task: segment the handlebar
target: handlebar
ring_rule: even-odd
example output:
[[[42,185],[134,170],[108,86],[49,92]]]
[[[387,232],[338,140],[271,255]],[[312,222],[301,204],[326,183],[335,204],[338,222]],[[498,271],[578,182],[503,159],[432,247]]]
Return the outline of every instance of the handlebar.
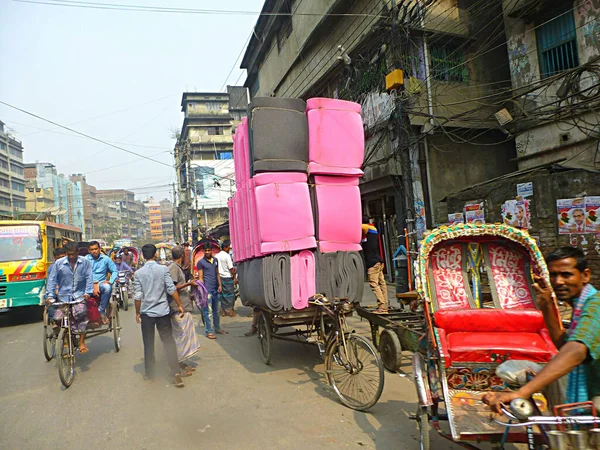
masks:
[[[501,405],[500,408],[503,414],[511,420],[517,423],[507,423],[494,418],[494,422],[506,427],[524,427],[537,425],[542,426],[562,426],[567,425],[571,426],[592,425],[596,425],[600,424],[600,418],[592,415],[570,416],[541,416],[533,415],[534,407],[530,400],[522,399],[514,399],[508,407]]]

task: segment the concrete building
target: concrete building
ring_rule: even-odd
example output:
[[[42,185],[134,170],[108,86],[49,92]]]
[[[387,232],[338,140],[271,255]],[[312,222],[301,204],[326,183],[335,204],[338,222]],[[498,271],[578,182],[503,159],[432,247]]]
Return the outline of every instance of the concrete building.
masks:
[[[169,199],[164,199],[159,202],[160,206],[161,217],[162,239],[168,242],[174,241],[173,211],[174,212],[173,204]]]
[[[94,238],[98,235],[99,231],[98,226],[100,222],[100,217],[98,213],[98,201],[96,195],[96,187],[88,184],[85,175],[79,174],[73,174],[69,177],[72,182],[80,184],[82,193],[84,222],[85,226],[84,235],[87,240]]]
[[[26,201],[26,211],[29,212],[39,214],[44,212],[49,213],[51,209],[55,207],[54,198],[54,193],[53,188],[46,189],[37,187],[34,185],[30,186],[29,182],[25,189]]]
[[[135,194],[130,191],[122,189],[111,189],[107,190],[96,190],[96,197],[98,204],[102,203],[115,206],[118,224],[117,230],[118,238],[129,238],[134,240],[139,239],[147,234],[147,226],[143,204],[135,199]],[[104,218],[99,214],[101,223],[111,219]]]
[[[24,165],[24,174],[29,183],[30,187],[45,189],[52,189],[54,196],[54,206],[60,209],[56,214],[56,221],[59,223],[73,226],[83,230],[84,228],[83,201],[81,186],[80,182],[73,182],[63,175],[58,173],[56,167],[50,163],[34,163]]]
[[[149,201],[145,203],[146,207],[148,211],[150,230],[150,236],[152,240],[157,241],[162,241],[163,237],[162,220],[161,207],[160,203],[155,201],[154,199],[150,199]]]
[[[22,143],[13,137],[6,131],[4,122],[0,121],[0,211],[5,211],[8,213],[17,212],[26,210],[25,181],[24,176],[23,153],[23,148]]]
[[[375,218],[378,229],[382,235],[387,268],[392,266],[392,256],[399,243],[397,238],[408,227],[414,246],[427,227],[447,222],[448,204],[442,201],[447,194],[512,171],[516,169],[514,141],[502,129],[494,115],[511,94],[510,78],[504,33],[501,5],[491,2],[444,0],[432,2],[376,0],[303,2],[278,0],[266,0],[263,9],[265,13],[292,13],[288,15],[263,14],[259,17],[241,64],[249,73],[245,84],[253,96],[300,97],[327,97],[354,101],[362,104],[366,138],[361,193],[364,212]],[[394,85],[386,86],[386,79],[396,68],[401,70]]]
[[[505,126],[515,137],[519,169],[525,169],[553,162],[559,162],[564,165],[597,170],[600,118],[597,107],[600,103],[600,65],[598,59],[600,52],[600,1],[571,1],[539,3],[522,0],[516,1],[503,0],[510,65],[510,77],[514,91],[514,101],[510,110],[514,120]]]
[[[233,145],[233,131],[247,113],[248,98],[246,88],[239,86],[227,86],[227,93],[210,93],[188,92],[183,93],[181,105],[184,118],[182,129],[175,150],[175,159],[177,167],[178,188],[178,201],[177,210],[182,226],[175,234],[188,240],[191,233],[193,240],[197,239],[200,226],[206,229],[206,220],[198,219],[198,216],[218,216],[218,214],[190,214],[190,211],[202,211],[214,209],[227,209],[228,192],[233,192],[234,186]]]

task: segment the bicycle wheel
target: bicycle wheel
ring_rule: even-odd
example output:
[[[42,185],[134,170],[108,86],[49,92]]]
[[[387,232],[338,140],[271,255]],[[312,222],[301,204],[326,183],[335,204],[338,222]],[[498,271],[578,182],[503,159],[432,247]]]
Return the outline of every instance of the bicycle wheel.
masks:
[[[126,311],[128,310],[128,303],[129,299],[127,291],[125,288],[120,288],[120,293],[123,304],[123,308],[125,312]]]
[[[74,362],[75,358],[74,353],[74,349],[71,341],[71,335],[68,329],[64,328],[61,328],[56,341],[56,347],[55,354],[57,358],[57,363],[59,375],[62,384],[67,388],[72,384],[75,376]]]
[[[419,429],[420,433],[420,450],[430,450],[430,428],[428,412],[426,407],[419,406],[417,413],[415,417],[418,424]]]
[[[258,336],[261,346],[261,352],[263,360],[266,365],[269,365],[271,360],[271,348],[272,332],[269,319],[267,317],[265,312],[261,311],[259,316],[258,323]]]
[[[118,306],[115,301],[112,305],[113,316],[111,320],[111,324],[113,331],[114,342],[115,348],[115,352],[119,352],[121,348],[121,339],[120,335],[121,331],[119,313]]]
[[[48,316],[48,312],[45,307],[43,315],[43,347],[44,355],[47,361],[49,361],[53,359],[55,355],[55,349],[56,335],[52,327],[51,321]]]
[[[341,339],[334,339],[329,343],[325,356],[325,367],[328,381],[343,404],[352,409],[360,411],[367,410],[377,403],[381,395],[384,384],[384,369],[379,354],[369,341],[361,336],[351,334],[346,337],[346,345],[344,346]]]

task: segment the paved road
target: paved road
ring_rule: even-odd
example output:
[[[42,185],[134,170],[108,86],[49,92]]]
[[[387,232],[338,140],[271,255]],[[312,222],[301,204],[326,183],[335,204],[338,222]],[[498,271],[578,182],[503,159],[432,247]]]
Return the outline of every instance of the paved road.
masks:
[[[290,449],[303,448],[418,449],[417,425],[408,418],[415,410],[415,390],[410,378],[409,358],[403,368],[409,376],[387,373],[382,398],[368,413],[354,412],[338,403],[323,378],[323,365],[315,348],[284,342],[274,342],[272,367],[262,364],[257,338],[243,338],[250,325],[249,308],[239,307],[240,317],[224,319],[224,327],[230,334],[213,341],[204,338],[202,329],[198,327],[202,348],[197,359],[198,369],[193,377],[186,379],[186,388],[177,389],[169,385],[166,377],[159,377],[153,382],[144,382],[141,334],[132,310],[122,313],[122,351],[115,354],[111,334],[89,340],[90,353],[77,357],[77,374],[74,384],[68,389],[62,388],[54,362],[45,362],[42,351],[42,328],[39,315],[32,312],[0,315],[0,383],[4,390],[0,400],[0,449],[77,448],[187,449],[198,448]],[[434,435],[431,448],[457,448]],[[367,335],[367,323],[353,319],[357,330]],[[368,289],[365,301],[372,302]],[[159,351],[159,367],[163,361]]]

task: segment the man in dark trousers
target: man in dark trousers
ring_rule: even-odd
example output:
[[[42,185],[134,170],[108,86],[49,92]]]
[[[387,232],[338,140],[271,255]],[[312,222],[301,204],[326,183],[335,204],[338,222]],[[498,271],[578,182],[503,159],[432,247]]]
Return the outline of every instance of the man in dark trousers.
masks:
[[[204,257],[198,261],[197,267],[198,273],[198,278],[205,286],[208,292],[208,304],[202,311],[204,318],[206,336],[210,339],[216,339],[215,334],[229,334],[220,328],[220,310],[219,295],[222,291],[221,278],[220,280],[218,263],[217,259],[213,257],[213,251],[211,243],[207,243],[204,247]],[[211,311],[212,313],[212,324],[211,321]]]
[[[142,247],[142,253],[146,261],[145,265],[135,273],[134,284],[134,296],[136,312],[136,321],[141,324],[144,347],[144,357],[146,378],[151,380],[154,376],[154,367],[155,363],[154,344],[155,326],[158,331],[161,340],[164,346],[174,385],[178,387],[183,387],[178,360],[176,345],[173,337],[168,295],[175,301],[180,315],[184,316],[184,311],[175,286],[167,267],[159,264],[155,260],[157,249],[154,244],[147,244]]]
[[[388,305],[387,286],[384,274],[384,265],[380,254],[379,243],[379,236],[376,227],[370,223],[369,217],[364,216],[362,227],[362,245],[368,276],[369,284],[377,299],[378,308],[373,312],[377,314],[384,314],[388,312]]]

